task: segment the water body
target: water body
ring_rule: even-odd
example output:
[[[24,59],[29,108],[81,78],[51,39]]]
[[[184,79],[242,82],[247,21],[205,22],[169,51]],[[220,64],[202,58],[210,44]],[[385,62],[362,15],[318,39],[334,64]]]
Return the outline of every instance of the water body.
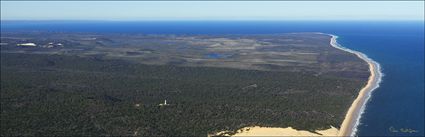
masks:
[[[1,31],[40,31],[73,32],[116,33],[172,34],[269,34],[293,32],[320,32],[334,34],[339,36],[338,43],[345,47],[362,52],[372,59],[380,63],[384,74],[383,81],[378,89],[373,92],[371,97],[361,118],[358,130],[357,135],[362,136],[368,136],[372,135],[387,136],[401,135],[410,136],[424,136],[424,34],[424,21],[418,21],[332,21],[289,21],[285,22],[277,21],[172,21],[129,22],[109,21],[37,21],[33,22],[23,21],[2,21],[1,26]],[[217,57],[214,55],[209,57]]]

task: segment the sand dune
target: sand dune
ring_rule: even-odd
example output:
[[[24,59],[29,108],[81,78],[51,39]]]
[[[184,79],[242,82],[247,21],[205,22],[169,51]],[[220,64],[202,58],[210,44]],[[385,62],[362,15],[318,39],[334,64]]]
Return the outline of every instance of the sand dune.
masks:
[[[286,128],[268,127],[261,127],[257,126],[253,127],[246,127],[241,129],[234,135],[231,136],[336,136],[339,130],[333,127],[329,129],[324,130],[320,130],[316,131],[318,133],[315,133],[303,130],[298,130],[294,129],[291,127]]]

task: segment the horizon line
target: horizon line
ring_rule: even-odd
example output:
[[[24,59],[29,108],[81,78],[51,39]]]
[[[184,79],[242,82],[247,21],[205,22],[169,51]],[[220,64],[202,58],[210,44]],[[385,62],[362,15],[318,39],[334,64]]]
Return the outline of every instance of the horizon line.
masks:
[[[402,21],[420,21],[424,23],[425,19],[398,19],[394,20],[386,19],[290,19],[286,20],[282,19],[151,19],[131,20],[124,20],[104,19],[0,19],[1,22],[6,21],[57,21],[95,21],[116,22],[138,22],[147,21],[145,22],[154,21],[395,21],[393,22]]]

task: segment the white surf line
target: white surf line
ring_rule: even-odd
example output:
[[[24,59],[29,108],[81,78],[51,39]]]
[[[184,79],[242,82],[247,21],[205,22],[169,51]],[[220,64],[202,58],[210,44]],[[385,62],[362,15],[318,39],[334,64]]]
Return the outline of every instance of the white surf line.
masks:
[[[361,89],[358,96],[357,97],[353,102],[348,111],[338,133],[338,136],[353,136],[356,134],[358,125],[359,125],[361,116],[364,112],[366,105],[367,102],[371,96],[372,91],[379,87],[379,84],[382,80],[383,72],[382,74],[380,64],[373,60],[369,58],[364,54],[360,52],[343,47],[337,43],[336,38],[337,40],[338,36],[330,34],[326,34],[332,36],[330,43],[330,45],[336,48],[356,55],[360,58],[368,63],[370,72],[371,74],[367,83],[366,86]]]

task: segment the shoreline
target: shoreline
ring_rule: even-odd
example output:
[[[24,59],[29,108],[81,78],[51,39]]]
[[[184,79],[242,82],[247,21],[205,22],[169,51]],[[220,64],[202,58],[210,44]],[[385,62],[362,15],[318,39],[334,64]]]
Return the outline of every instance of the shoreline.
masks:
[[[380,64],[373,60],[369,58],[364,54],[360,52],[356,51],[343,47],[337,43],[337,40],[338,36],[330,34],[327,34],[332,37],[330,42],[331,46],[344,51],[355,54],[358,57],[367,62],[369,66],[369,70],[371,74],[369,77],[367,84],[360,90],[359,94],[350,107],[340,127],[338,134],[338,136],[353,136],[356,134],[357,130],[357,126],[359,125],[361,116],[364,112],[365,106],[371,95],[372,91],[379,87],[379,84],[382,80],[383,73],[382,75]]]
[[[369,99],[371,95],[372,91],[379,87],[379,84],[382,80],[383,72],[382,74],[380,64],[373,60],[369,58],[364,54],[360,52],[346,48],[338,44],[337,41],[338,36],[330,34],[320,33],[316,33],[319,34],[327,35],[331,36],[330,43],[331,46],[337,49],[354,54],[361,59],[368,63],[370,74],[366,85],[360,89],[358,95],[349,108],[342,123],[341,122],[340,129],[331,126],[331,128],[323,130],[316,130],[316,133],[311,132],[303,130],[297,130],[290,127],[283,128],[281,127],[261,127],[257,126],[247,127],[237,130],[239,131],[233,136],[297,136],[352,136],[356,135],[357,127],[359,124],[361,116],[364,111],[366,104]],[[212,134],[212,136],[223,135],[222,132],[217,132],[219,133]],[[228,134],[223,134],[228,136]]]

